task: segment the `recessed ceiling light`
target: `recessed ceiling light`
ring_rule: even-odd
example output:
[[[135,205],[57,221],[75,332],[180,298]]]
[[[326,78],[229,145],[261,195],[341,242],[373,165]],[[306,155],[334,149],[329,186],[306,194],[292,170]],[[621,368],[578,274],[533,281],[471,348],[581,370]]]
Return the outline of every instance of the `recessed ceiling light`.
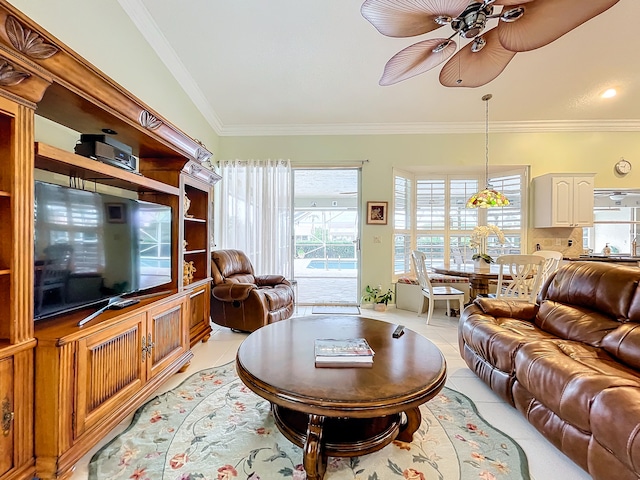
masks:
[[[615,96],[617,95],[617,92],[615,88],[612,88],[608,89],[601,94],[601,98],[606,98],[604,99],[616,97]]]

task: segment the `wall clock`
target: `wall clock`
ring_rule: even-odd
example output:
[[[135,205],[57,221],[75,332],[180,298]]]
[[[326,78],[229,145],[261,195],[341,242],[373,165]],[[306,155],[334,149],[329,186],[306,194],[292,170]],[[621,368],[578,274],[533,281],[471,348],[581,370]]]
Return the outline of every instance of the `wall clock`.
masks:
[[[615,168],[616,172],[622,175],[624,175],[628,174],[631,170],[632,166],[630,162],[624,159],[620,159],[615,165]]]

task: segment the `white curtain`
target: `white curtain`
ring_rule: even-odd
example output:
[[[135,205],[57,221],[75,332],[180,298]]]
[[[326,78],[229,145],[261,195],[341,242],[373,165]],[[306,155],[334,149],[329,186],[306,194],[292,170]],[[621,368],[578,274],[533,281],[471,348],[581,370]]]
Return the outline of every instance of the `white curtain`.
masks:
[[[244,251],[250,259],[257,275],[270,274],[281,274],[288,278],[292,276],[291,233],[291,168],[289,160],[224,160],[220,162],[221,184],[221,213],[220,234],[221,248],[226,249],[232,248]]]

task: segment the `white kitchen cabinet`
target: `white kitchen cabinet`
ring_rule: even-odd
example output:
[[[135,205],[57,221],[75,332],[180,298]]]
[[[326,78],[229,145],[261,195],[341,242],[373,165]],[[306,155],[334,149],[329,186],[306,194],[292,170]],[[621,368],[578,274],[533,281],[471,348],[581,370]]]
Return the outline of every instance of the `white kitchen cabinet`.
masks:
[[[594,193],[594,174],[546,174],[533,179],[534,211],[533,210],[534,227],[538,228],[553,227],[584,227],[593,225]]]

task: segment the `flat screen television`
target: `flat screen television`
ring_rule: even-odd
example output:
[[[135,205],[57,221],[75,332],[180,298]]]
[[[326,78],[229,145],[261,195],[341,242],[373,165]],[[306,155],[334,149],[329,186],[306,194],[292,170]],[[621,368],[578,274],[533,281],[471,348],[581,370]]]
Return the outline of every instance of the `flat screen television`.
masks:
[[[172,211],[170,206],[101,193],[35,181],[34,290],[34,317],[38,320],[94,305],[99,308],[115,298],[171,283],[172,250],[171,245]]]

